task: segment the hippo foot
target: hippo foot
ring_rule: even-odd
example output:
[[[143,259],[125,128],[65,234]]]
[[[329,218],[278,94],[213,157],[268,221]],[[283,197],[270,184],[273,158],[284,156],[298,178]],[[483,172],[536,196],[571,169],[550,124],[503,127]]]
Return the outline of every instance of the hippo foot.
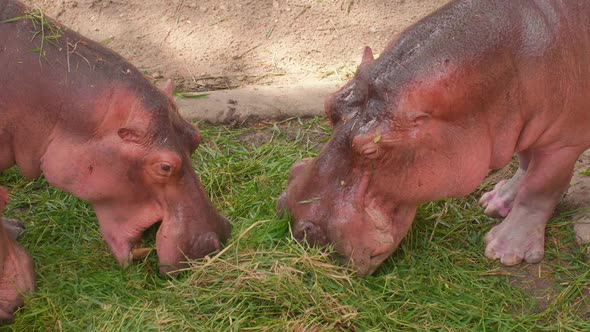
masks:
[[[492,191],[483,194],[478,203],[485,209],[484,212],[488,216],[496,218],[505,218],[510,213],[514,199],[516,195],[516,190],[513,189],[513,186],[510,186],[510,181],[504,180],[497,183]]]
[[[481,196],[479,203],[485,210],[484,213],[491,217],[498,218],[505,218],[512,211],[512,207],[514,204],[514,200],[526,172],[526,170],[519,168],[511,179],[498,182],[492,191],[486,193]]]
[[[522,179],[525,172],[519,169],[515,175],[509,180],[504,180],[497,183],[492,191],[483,194],[478,203],[485,209],[484,213],[490,217],[499,218],[506,218],[512,209],[514,200],[518,191]]]
[[[8,237],[14,240],[15,240],[23,234],[25,230],[23,224],[19,221],[15,219],[5,218],[6,217],[1,217],[1,222],[8,234]]]
[[[544,227],[536,227],[539,223],[531,226],[521,220],[514,220],[509,217],[499,225],[495,226],[484,238],[486,245],[485,256],[490,259],[499,259],[502,264],[508,266],[516,265],[522,262],[523,260],[529,263],[538,263],[543,259],[544,253]]]

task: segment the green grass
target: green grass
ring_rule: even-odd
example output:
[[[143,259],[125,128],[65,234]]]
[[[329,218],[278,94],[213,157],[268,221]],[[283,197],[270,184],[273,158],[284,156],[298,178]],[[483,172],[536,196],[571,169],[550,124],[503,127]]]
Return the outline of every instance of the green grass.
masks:
[[[412,230],[400,247],[372,277],[357,279],[350,269],[334,264],[326,252],[301,245],[291,239],[288,219],[276,217],[274,210],[275,199],[286,185],[289,168],[296,160],[317,154],[320,145],[330,134],[322,119],[294,120],[242,129],[202,126],[204,141],[194,157],[194,165],[214,202],[233,223],[233,236],[220,254],[195,263],[174,280],[158,277],[155,254],[125,270],[118,267],[100,236],[95,217],[89,205],[48,186],[44,180],[26,181],[13,169],[0,174],[0,183],[10,189],[11,201],[5,214],[25,221],[27,232],[20,241],[34,258],[37,278],[37,288],[8,330],[23,331],[386,331],[588,331],[590,326],[585,298],[589,281],[583,250],[576,245],[567,212],[560,213],[549,225],[546,260],[538,266],[523,265],[516,268],[503,268],[483,256],[483,236],[494,223],[482,214],[476,203],[480,192],[463,199],[450,199],[421,206]],[[480,189],[491,188],[489,182]]]

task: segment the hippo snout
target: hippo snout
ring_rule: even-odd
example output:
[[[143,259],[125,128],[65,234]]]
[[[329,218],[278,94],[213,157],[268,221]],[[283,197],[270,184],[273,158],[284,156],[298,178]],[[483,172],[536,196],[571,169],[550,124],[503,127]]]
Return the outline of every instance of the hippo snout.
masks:
[[[221,247],[222,243],[224,243],[227,237],[224,239],[222,234],[218,234],[214,232],[209,232],[195,236],[192,240],[188,245],[188,249],[192,258],[203,257],[208,255],[219,251]],[[161,275],[166,275],[171,273],[186,265],[181,261],[176,264],[161,264],[159,270]]]

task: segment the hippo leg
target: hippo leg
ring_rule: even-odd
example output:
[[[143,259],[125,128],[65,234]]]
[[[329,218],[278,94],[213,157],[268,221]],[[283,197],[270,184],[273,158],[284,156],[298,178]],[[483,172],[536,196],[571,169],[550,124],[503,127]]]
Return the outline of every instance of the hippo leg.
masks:
[[[530,158],[528,151],[517,154],[519,157],[519,167],[517,171],[511,179],[498,182],[492,191],[483,194],[478,203],[485,209],[484,213],[489,216],[496,218],[505,218],[510,212],[522,181],[524,179],[528,166]]]
[[[15,219],[0,217],[1,221],[1,223],[6,231],[9,238],[15,240],[24,233],[24,225],[19,221]]]
[[[509,266],[518,264],[524,260],[530,263],[538,263],[544,256],[544,232],[547,222],[551,216],[558,202],[567,188],[572,175],[575,162],[580,152],[576,149],[563,148],[559,150],[538,150],[531,153],[528,168],[521,181],[519,189],[513,202],[511,210],[503,222],[495,227],[486,235],[485,240],[487,246],[485,252],[486,256],[491,259],[499,259],[502,264]]]

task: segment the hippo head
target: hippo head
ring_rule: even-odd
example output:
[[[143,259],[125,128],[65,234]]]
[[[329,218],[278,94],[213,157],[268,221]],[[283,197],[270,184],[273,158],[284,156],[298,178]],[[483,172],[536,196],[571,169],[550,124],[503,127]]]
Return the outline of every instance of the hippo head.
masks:
[[[392,77],[390,68],[394,65],[386,53],[375,61],[370,49],[366,47],[362,62],[354,77],[342,89],[326,99],[326,113],[333,125],[333,134],[317,157],[298,161],[291,170],[288,186],[277,201],[277,211],[287,210],[291,216],[293,233],[296,239],[320,246],[332,244],[337,254],[353,265],[361,276],[372,273],[398,246],[409,230],[419,203],[455,194],[446,177],[451,170],[446,163],[447,158],[435,158],[436,153],[445,149],[443,139],[437,140],[438,135],[447,135],[441,121],[434,119],[432,113],[427,111],[428,98],[414,98],[414,84],[402,76]],[[464,188],[458,188],[458,192],[464,192]]]
[[[82,92],[80,108],[89,107],[90,111],[80,111],[63,119],[52,132],[49,145],[41,161],[41,168],[49,183],[91,203],[96,213],[102,233],[113,255],[121,265],[126,266],[133,257],[132,253],[147,228],[161,221],[156,237],[156,248],[162,274],[177,270],[189,259],[199,258],[218,250],[230,233],[230,226],[227,220],[218,213],[208,198],[192,166],[190,157],[201,141],[198,129],[181,118],[171,97],[172,85],[167,85],[164,89],[167,95],[147,82],[141,81],[134,86],[111,84],[88,92],[88,105]]]

